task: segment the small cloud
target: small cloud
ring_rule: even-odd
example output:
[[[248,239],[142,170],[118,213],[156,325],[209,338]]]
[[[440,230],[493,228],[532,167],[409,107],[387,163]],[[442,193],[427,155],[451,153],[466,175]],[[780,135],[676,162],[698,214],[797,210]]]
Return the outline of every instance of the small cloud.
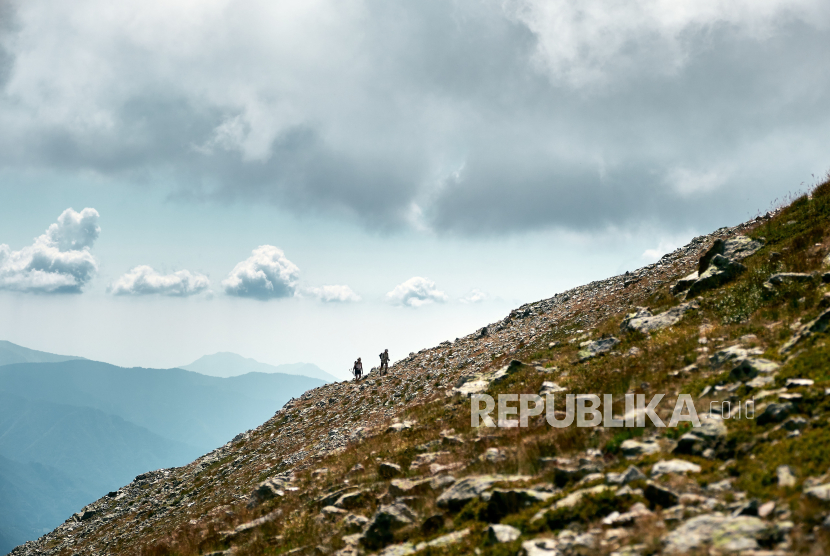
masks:
[[[85,208],[79,213],[70,208],[60,215],[56,223],[49,226],[45,233],[35,239],[34,244],[13,252],[7,244],[0,244],[0,289],[36,293],[79,293],[84,285],[89,282],[98,269],[98,263],[89,250],[101,232],[98,223],[99,214],[95,209]]]
[[[241,297],[247,297],[264,300],[294,296],[297,291],[297,283],[300,271],[298,267],[286,258],[284,252],[275,246],[263,245],[253,250],[249,258],[237,264],[222,284],[226,294]]]
[[[490,298],[490,295],[483,291],[478,289],[473,289],[464,297],[459,299],[459,302],[467,304],[479,303],[486,300]]]
[[[111,286],[109,291],[114,295],[149,295],[153,294],[184,297],[194,295],[206,290],[209,286],[209,279],[205,275],[184,270],[165,275],[160,274],[151,267],[146,265],[142,265],[134,268],[122,276]]]
[[[325,285],[320,287],[313,287],[307,288],[308,292],[316,297],[323,302],[356,302],[361,300],[361,297],[357,294],[347,285]]]
[[[445,293],[436,289],[434,281],[421,277],[413,277],[397,286],[390,292],[385,295],[392,303],[413,307],[417,307],[435,302],[444,303],[449,299]]]

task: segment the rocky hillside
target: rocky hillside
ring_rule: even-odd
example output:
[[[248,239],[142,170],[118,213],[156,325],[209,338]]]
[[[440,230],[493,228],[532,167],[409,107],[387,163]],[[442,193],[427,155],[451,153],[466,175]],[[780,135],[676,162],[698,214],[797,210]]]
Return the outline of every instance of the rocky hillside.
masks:
[[[500,322],[398,361],[386,377],[372,373],[362,381],[327,384],[287,403],[266,423],[186,466],[147,473],[78,512],[53,532],[14,550],[14,555],[381,554],[525,554],[529,556],[581,554],[830,554],[830,348],[825,330],[830,322],[830,185],[828,181],[788,206],[733,228],[722,228],[633,273],[592,283],[517,309]],[[565,393],[614,393],[613,415],[624,415],[623,394],[666,394],[656,413],[667,423],[679,394],[692,395],[702,426],[655,427],[649,418],[642,427],[551,427],[543,414],[529,419],[527,428],[471,427],[470,394],[555,393],[557,418],[563,415]],[[729,410],[754,399],[752,419]]]

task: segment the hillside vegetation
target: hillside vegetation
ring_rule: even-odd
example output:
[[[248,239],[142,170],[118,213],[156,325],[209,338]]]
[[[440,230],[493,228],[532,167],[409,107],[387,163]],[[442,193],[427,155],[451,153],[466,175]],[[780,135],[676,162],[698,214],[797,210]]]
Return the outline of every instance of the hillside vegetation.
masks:
[[[263,425],[186,466],[147,473],[78,512],[52,533],[16,549],[13,555],[132,554],[140,555],[379,554],[526,554],[530,556],[580,554],[830,554],[830,347],[826,328],[830,322],[830,181],[784,207],[733,228],[721,228],[637,271],[595,282],[516,309],[503,320],[466,336],[408,356],[391,367],[389,375],[321,386],[286,404]],[[543,414],[529,419],[527,427],[471,427],[471,394],[533,394],[556,392],[557,410],[564,409],[563,394],[615,394],[614,416],[624,414],[623,394],[666,394],[656,413],[667,423],[679,394],[690,394],[701,418],[701,426],[654,427],[648,418],[642,428],[550,427]],[[754,413],[733,418],[716,400],[743,404],[754,399]]]

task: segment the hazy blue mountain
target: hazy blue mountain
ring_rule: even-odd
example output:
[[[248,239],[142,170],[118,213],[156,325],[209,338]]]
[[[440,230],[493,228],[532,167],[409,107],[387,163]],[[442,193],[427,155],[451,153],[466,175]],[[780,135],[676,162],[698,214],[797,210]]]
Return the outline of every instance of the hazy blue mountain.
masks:
[[[34,363],[0,366],[0,390],[23,398],[79,407],[88,407],[119,417],[163,437],[191,446],[204,453],[227,442],[240,432],[260,425],[288,400],[324,383],[320,380],[303,376],[272,373],[225,378],[212,377],[179,369],[120,368],[109,364],[85,360],[76,360],[59,363]]]
[[[137,475],[151,469],[185,464],[202,454],[198,448],[168,439],[118,417],[87,407],[72,406],[40,400],[31,400],[6,392],[0,392],[0,455],[21,462],[35,462],[59,469],[100,496],[129,482]]]
[[[38,537],[65,521],[71,514],[96,498],[96,494],[57,469],[37,463],[19,463],[0,456],[0,554],[6,554],[19,544]],[[67,508],[74,509],[67,513]]]
[[[300,375],[315,378],[329,382],[337,382],[339,379],[311,363],[302,363],[271,365],[230,352],[221,352],[210,355],[206,355],[188,365],[183,366],[179,368],[210,376],[221,377],[233,377],[253,372],[260,373],[280,373],[294,375]]]
[[[83,359],[78,357],[58,355],[26,348],[7,341],[0,340],[0,366],[5,365],[19,363],[63,362],[63,361]]]

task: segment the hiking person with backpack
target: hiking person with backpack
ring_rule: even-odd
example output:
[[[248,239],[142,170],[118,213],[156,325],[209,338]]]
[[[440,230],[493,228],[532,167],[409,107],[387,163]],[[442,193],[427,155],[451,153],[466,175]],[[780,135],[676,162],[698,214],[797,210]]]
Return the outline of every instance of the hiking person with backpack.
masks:
[[[380,355],[381,362],[379,371],[384,375],[387,374],[388,370],[389,356],[388,349],[385,349]]]
[[[355,362],[353,368],[353,372],[355,376],[355,380],[359,380],[363,377],[362,376],[363,367],[360,356]]]

